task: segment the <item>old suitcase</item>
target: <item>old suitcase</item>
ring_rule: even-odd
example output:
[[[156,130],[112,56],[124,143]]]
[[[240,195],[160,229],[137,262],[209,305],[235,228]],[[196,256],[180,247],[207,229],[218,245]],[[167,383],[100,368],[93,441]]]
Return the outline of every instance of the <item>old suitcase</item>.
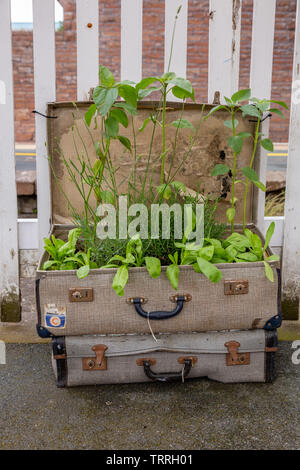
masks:
[[[140,382],[166,382],[183,381],[189,378],[206,377],[223,383],[254,382],[272,382],[274,378],[274,358],[277,347],[277,331],[266,331],[262,330],[179,334],[162,334],[157,336],[156,340],[150,335],[96,335],[57,337],[53,337],[52,341],[53,355],[53,365],[58,387],[99,384],[129,383]]]
[[[212,284],[204,275],[195,273],[192,266],[180,267],[179,290],[175,292],[168,281],[163,266],[161,276],[157,279],[150,278],[145,268],[131,268],[129,278],[124,297],[118,297],[111,287],[115,269],[93,269],[85,279],[78,280],[75,271],[43,271],[42,267],[47,258],[46,252],[42,257],[37,271],[36,296],[38,319],[37,331],[41,337],[98,334],[148,334],[151,328],[155,333],[164,333],[217,331],[227,329],[274,329],[280,326],[280,273],[277,261],[270,262],[276,282],[272,283],[266,278],[263,262],[218,264],[224,278],[217,284]],[[232,153],[227,143],[228,131],[223,124],[224,116],[221,110],[201,125],[195,152],[192,152],[179,179],[194,189],[201,173],[205,192],[217,193],[222,190],[222,182],[209,175],[222,154],[231,165]],[[53,166],[60,181],[63,191],[72,198],[72,204],[79,207],[80,203],[68,179],[59,155],[56,151],[57,144],[67,156],[72,156],[72,132],[74,108],[71,103],[53,103],[48,106],[48,115],[57,117],[48,121],[48,144]],[[52,233],[61,238],[66,236],[72,222],[68,206],[52,177]],[[256,190],[250,184],[249,199],[246,214],[247,224],[255,220]],[[252,143],[247,143],[240,154],[238,164],[240,168],[248,165],[251,157]],[[189,120],[196,125],[201,105],[186,104],[185,111]],[[85,134],[82,118],[90,103],[77,103],[79,116],[75,119],[84,140]],[[137,127],[141,126],[153,103],[141,104],[134,123]],[[254,125],[253,120],[244,119],[240,114],[239,119],[242,131],[253,133]],[[179,110],[177,103],[168,103],[167,120],[172,121],[178,116]],[[129,162],[126,155],[122,158],[120,179],[126,176]],[[150,135],[137,136],[140,153]],[[236,208],[237,221],[241,221],[242,207],[239,201]],[[178,159],[186,145],[184,138],[178,145]],[[223,198],[221,202],[221,212],[229,201]],[[112,158],[117,158],[118,150],[117,146]],[[241,201],[241,195],[237,189],[236,197]],[[92,157],[93,147],[88,147]],[[247,225],[254,230],[255,225]],[[159,153],[160,147],[153,151]]]

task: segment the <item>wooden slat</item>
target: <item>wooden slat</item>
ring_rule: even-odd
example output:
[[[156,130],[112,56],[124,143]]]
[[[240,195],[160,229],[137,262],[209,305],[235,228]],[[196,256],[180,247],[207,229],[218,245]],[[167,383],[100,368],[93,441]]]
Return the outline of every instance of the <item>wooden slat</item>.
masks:
[[[1,86],[0,117],[0,150],[1,172],[0,197],[0,245],[1,249],[0,254],[0,290],[1,312],[1,319],[6,321],[11,320],[20,320],[19,295],[18,247],[17,228],[17,199],[15,175],[14,134],[14,110],[13,87],[12,56],[11,28],[10,9],[10,0],[1,0],[0,5],[0,79]],[[11,303],[15,303],[14,318],[9,318],[9,315],[4,311],[6,303],[11,299]]]
[[[252,92],[252,96],[259,98],[263,98],[270,99],[271,93],[273,55],[276,0],[254,0],[253,9],[252,43],[251,52],[250,87]],[[259,191],[257,193],[254,215],[255,222],[263,231],[264,225],[265,192]],[[261,148],[255,164],[255,169],[259,175],[261,181],[265,183],[266,179],[267,151]],[[262,132],[267,137],[269,133],[269,120],[265,120],[262,125]]]
[[[176,23],[176,27],[174,39],[173,51],[169,71],[174,72],[179,76],[184,78],[186,77],[187,59],[187,30],[188,8],[188,0],[165,0],[165,33],[164,66],[165,73],[168,69],[169,60],[171,51],[171,47],[174,24],[175,17],[179,6],[182,6]],[[171,94],[168,99],[173,99]]]
[[[91,87],[95,87],[98,83],[99,53],[99,19],[98,0],[76,0],[77,41],[77,96],[78,100],[84,100],[88,99],[88,93]]]
[[[300,170],[300,160],[299,156],[300,148],[300,135],[299,131],[300,115],[299,84],[300,86],[300,0],[297,0],[297,7],[294,54],[293,77],[293,85],[291,105],[289,143],[287,170],[287,179],[285,209],[285,225],[284,236],[283,259],[283,293],[284,307],[288,310],[293,310],[294,316],[299,315],[300,281],[300,188],[299,180]]]
[[[40,112],[46,114],[47,110],[47,102],[55,101],[56,91],[55,48],[55,27],[54,0],[33,0],[33,22],[34,26],[33,33],[34,69],[35,109]],[[37,200],[39,227],[39,245],[41,251],[43,246],[43,237],[48,235],[50,227],[51,212],[50,193],[50,184],[48,158],[47,149],[45,145],[47,141],[47,119],[41,116],[36,114],[36,160],[37,182]]]
[[[142,76],[142,22],[143,0],[121,0],[121,80],[130,80],[137,82],[141,80]]]
[[[221,103],[224,103],[224,95],[229,97],[238,89],[239,79],[240,36],[241,12],[242,0],[210,0],[209,17],[210,15],[209,36],[209,61],[208,84],[208,102],[212,103],[216,91],[220,92]]]

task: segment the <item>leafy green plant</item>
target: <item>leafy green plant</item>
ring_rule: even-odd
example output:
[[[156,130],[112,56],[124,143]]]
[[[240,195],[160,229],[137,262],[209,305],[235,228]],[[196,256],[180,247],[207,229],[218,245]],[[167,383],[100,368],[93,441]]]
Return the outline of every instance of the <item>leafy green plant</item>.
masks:
[[[220,105],[213,108],[211,113],[221,109],[226,110],[230,116],[229,120],[224,121],[224,125],[232,131],[232,135],[228,139],[228,145],[233,149],[233,166],[231,170],[226,164],[219,164],[215,166],[212,172],[213,176],[223,175],[231,172],[232,176],[231,206],[226,213],[229,224],[230,223],[232,233],[234,229],[235,207],[237,200],[235,196],[235,184],[241,184],[245,185],[243,205],[243,230],[245,233],[246,225],[246,206],[249,182],[250,181],[258,188],[265,192],[266,189],[263,183],[259,181],[259,178],[253,167],[258,144],[268,151],[273,151],[273,143],[269,138],[265,138],[260,131],[260,126],[265,114],[268,116],[274,113],[284,118],[282,111],[271,106],[276,104],[288,110],[288,106],[282,101],[251,98],[251,89],[245,89],[235,93],[229,98],[225,97],[226,105]],[[242,172],[244,179],[236,179],[238,155],[241,153],[245,139],[249,138],[253,140],[253,149],[249,166],[242,168]],[[236,112],[241,109],[243,117],[248,116],[256,119],[255,134],[254,136],[246,132],[238,132],[238,128],[239,122],[236,118]],[[249,100],[251,103],[242,105],[240,104]]]
[[[128,281],[128,273],[129,267],[140,267],[145,264],[149,274],[153,278],[159,277],[161,272],[161,264],[159,259],[155,257],[143,257],[142,241],[138,235],[137,235],[128,241],[126,248],[126,256],[114,255],[109,261],[107,265],[102,266],[102,269],[107,268],[118,268],[113,280],[112,287],[119,296],[124,296],[124,289]]]
[[[90,269],[97,268],[97,264],[90,260],[90,248],[87,253],[80,251],[76,252],[76,245],[80,235],[80,229],[76,228],[69,231],[68,236],[68,241],[66,242],[60,239],[57,239],[53,234],[50,239],[48,238],[44,238],[44,250],[50,255],[50,259],[44,262],[42,269],[45,270],[77,270],[77,277],[81,279],[87,276],[90,270]]]

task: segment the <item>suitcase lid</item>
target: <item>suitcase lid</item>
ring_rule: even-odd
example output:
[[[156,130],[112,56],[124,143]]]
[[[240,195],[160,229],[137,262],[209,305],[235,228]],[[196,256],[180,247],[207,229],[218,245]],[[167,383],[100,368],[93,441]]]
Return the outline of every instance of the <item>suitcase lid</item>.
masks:
[[[57,102],[48,104],[48,116],[53,116],[48,121],[48,149],[50,158],[61,189],[60,190],[52,171],[50,170],[52,224],[72,224],[72,219],[67,202],[61,190],[62,189],[77,210],[83,210],[82,200],[70,179],[58,150],[60,148],[67,159],[76,159],[75,143],[79,153],[83,152],[85,146],[92,164],[95,160],[96,156],[93,140],[97,140],[98,130],[93,129],[92,124],[89,131],[84,123],[84,114],[92,102],[77,102],[75,107],[73,102]],[[231,179],[227,176],[212,177],[211,172],[216,164],[225,163],[231,168],[233,163],[233,152],[226,141],[231,134],[231,130],[224,126],[224,120],[228,119],[228,114],[223,110],[219,110],[201,124],[200,130],[194,146],[189,156],[176,176],[177,180],[182,181],[186,187],[195,191],[200,190],[213,197],[223,195],[220,201],[216,216],[218,220],[225,221],[225,210],[231,206],[231,195],[230,191]],[[149,124],[142,133],[138,132],[144,121],[159,103],[147,101],[138,104],[138,114],[133,118],[136,135],[138,155],[143,155],[138,164],[142,172],[148,152],[152,132],[152,128]],[[124,154],[124,148],[118,140],[113,140],[111,146],[111,160],[119,169],[116,175],[117,183],[123,193],[126,193],[126,179],[133,164],[133,158],[128,150]],[[182,128],[179,133],[175,166],[180,162],[190,141],[191,129]],[[249,165],[253,148],[252,139],[245,139],[243,149],[238,158],[237,179],[241,173],[241,168]],[[246,223],[255,222],[255,203],[257,199],[257,189],[250,183],[249,187],[246,211]],[[190,120],[196,128],[203,104],[186,103],[183,118]],[[239,122],[239,132],[248,132],[254,135],[256,118],[242,117],[242,112],[238,111],[237,118]],[[167,106],[166,121],[170,123],[180,117],[181,103],[169,102]],[[236,223],[242,223],[243,185],[236,185],[235,194],[238,199],[236,206]],[[157,129],[153,150],[153,160],[157,159],[161,152],[161,139],[159,135],[160,129]],[[176,130],[172,125],[166,131],[167,143],[173,140]],[[130,123],[127,129],[121,127],[123,136],[132,138],[132,128]],[[160,184],[160,175],[157,167],[153,174],[154,183]],[[260,151],[258,148],[255,164],[259,165]],[[205,105],[205,114],[215,105]],[[166,171],[168,171],[169,162],[166,162]]]
[[[228,354],[228,349],[224,343],[234,341],[239,343],[238,352],[264,352],[266,345],[266,332],[260,328],[260,330],[195,333],[162,334],[156,335],[157,342],[151,335],[109,335],[69,336],[65,338],[67,358],[75,358],[90,357],[96,354],[92,351],[92,347],[100,344],[106,346],[105,356],[110,357],[129,356],[163,351],[164,352],[192,353],[197,354],[203,353],[208,354]]]

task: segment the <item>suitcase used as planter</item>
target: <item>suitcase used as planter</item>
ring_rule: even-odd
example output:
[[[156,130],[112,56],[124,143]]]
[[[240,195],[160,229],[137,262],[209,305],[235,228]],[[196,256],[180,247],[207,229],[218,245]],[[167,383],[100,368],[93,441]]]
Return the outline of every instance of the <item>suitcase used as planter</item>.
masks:
[[[272,330],[278,328],[281,322],[280,307],[280,271],[277,261],[270,262],[275,281],[271,283],[266,277],[263,262],[250,262],[218,264],[224,278],[217,284],[213,284],[203,274],[195,273],[192,266],[180,266],[178,293],[173,290],[166,276],[166,267],[162,267],[162,275],[157,279],[152,279],[145,268],[130,268],[129,280],[124,297],[118,297],[111,287],[116,269],[93,269],[85,279],[78,280],[75,271],[42,271],[42,265],[48,258],[45,252],[38,267],[36,283],[36,297],[38,320],[37,331],[41,337],[101,334],[147,334],[152,330],[155,334],[164,333],[217,331],[227,329],[261,329]],[[203,184],[205,191],[224,195],[224,181],[210,176],[211,171],[221,157],[231,165],[232,153],[227,143],[228,132],[223,123],[225,114],[221,111],[216,113],[201,126],[196,150],[191,156],[179,178],[192,189],[197,189],[194,175],[204,174]],[[80,203],[66,174],[55,148],[58,144],[67,156],[71,154],[73,107],[70,103],[55,103],[48,106],[48,115],[57,118],[48,120],[48,145],[54,168],[64,192],[70,196],[75,207]],[[52,176],[52,231],[57,237],[64,238],[72,227],[67,205]],[[256,189],[250,184],[249,189],[249,199],[245,217],[249,228],[259,233],[252,223],[255,219]],[[239,157],[239,168],[249,165],[252,143],[246,143]],[[196,125],[201,105],[186,104],[185,109],[189,120]],[[141,104],[135,124],[140,128],[153,103]],[[239,115],[241,131],[253,133],[255,122]],[[178,116],[178,105],[171,102],[168,107],[167,120],[172,121]],[[239,200],[236,206],[237,221],[241,221],[242,207],[242,198],[237,185],[236,196]],[[150,135],[137,136],[140,153]],[[90,103],[77,103],[82,118]],[[184,139],[178,145],[178,159],[187,143]],[[125,156],[122,161],[124,165],[120,177],[124,177],[128,163]],[[222,198],[220,211],[224,209],[229,199]],[[76,125],[82,125],[79,117]],[[84,138],[84,126],[80,128]]]
[[[150,335],[96,335],[57,337],[52,338],[52,346],[53,352],[52,361],[58,387],[100,384],[129,383],[142,382],[182,382],[191,378],[206,377],[210,379],[225,383],[254,382],[272,382],[274,378],[274,359],[277,348],[277,331],[254,330],[249,331],[214,332],[181,334],[162,334],[157,336],[156,340]]]

